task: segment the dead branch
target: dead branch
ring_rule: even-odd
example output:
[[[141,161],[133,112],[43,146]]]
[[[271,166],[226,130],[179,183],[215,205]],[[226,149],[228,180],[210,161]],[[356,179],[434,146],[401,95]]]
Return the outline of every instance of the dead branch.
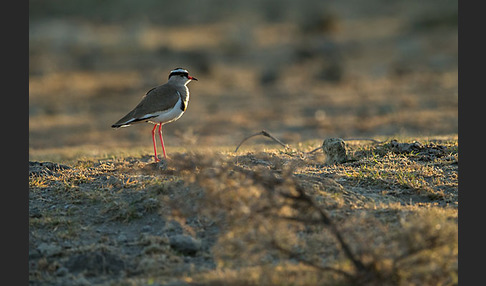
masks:
[[[288,145],[285,144],[277,138],[272,135],[266,131],[264,130],[263,130],[259,132],[251,135],[243,139],[236,148],[234,152],[236,153],[241,145],[247,140],[253,137],[260,135],[266,136],[266,137],[270,138],[285,148],[288,148]]]
[[[368,269],[360,259],[358,259],[344,239],[338,228],[331,219],[328,213],[316,203],[312,197],[306,194],[304,188],[297,182],[295,177],[290,177],[294,181],[295,189],[298,193],[297,195],[284,194],[280,193],[284,197],[306,203],[311,208],[317,211],[320,217],[320,221],[329,228],[331,232],[337,240],[346,257],[351,261],[358,273],[365,273]],[[262,174],[236,166],[234,166],[235,169],[244,174],[245,174],[256,182],[260,182],[262,186],[269,191],[274,192],[276,187],[285,183],[284,179],[273,176],[263,176]]]
[[[285,254],[291,258],[296,260],[304,264],[312,267],[322,271],[328,271],[335,272],[342,275],[351,280],[355,277],[351,274],[343,270],[334,268],[333,267],[323,266],[307,259],[290,250],[283,247],[274,239],[271,243],[274,248],[280,251]]]
[[[323,146],[320,146],[316,148],[309,152],[306,153],[309,154],[313,153],[318,150],[323,148],[321,147]]]
[[[234,152],[236,153],[242,144],[249,139],[256,136],[262,135],[272,139],[274,141],[281,145],[282,147],[286,148],[290,148],[289,144],[284,144],[282,141],[275,137],[265,130],[261,131],[246,137],[239,143]],[[388,139],[381,141],[376,140],[371,138],[350,138],[348,139],[341,139],[344,141],[371,141],[375,144],[381,144],[388,141]],[[322,145],[318,147],[309,152],[303,153],[307,154],[311,154],[320,149],[324,147]]]
[[[380,144],[384,143],[388,141],[388,139],[382,140],[384,141],[379,141],[375,139],[367,138],[351,138],[347,139],[342,139],[345,141],[371,141],[376,144]]]
[[[339,230],[325,210],[318,205],[311,196],[307,195],[304,190],[300,185],[297,185],[296,190],[299,194],[300,200],[305,201],[309,204],[309,206],[316,210],[319,214],[321,218],[322,223],[331,229],[331,233],[335,236],[348,259],[352,262],[358,272],[363,272],[367,270],[367,269],[363,262],[356,257],[347,243],[346,243]]]

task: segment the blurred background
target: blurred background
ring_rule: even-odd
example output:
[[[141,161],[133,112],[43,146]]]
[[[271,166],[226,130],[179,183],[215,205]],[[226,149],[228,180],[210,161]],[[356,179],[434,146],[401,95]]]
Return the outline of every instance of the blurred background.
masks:
[[[152,153],[151,125],[145,123],[113,131],[110,126],[133,108],[150,88],[166,82],[170,69],[183,67],[200,80],[189,84],[191,96],[187,112],[176,122],[164,126],[164,137],[168,152],[177,145],[189,149],[198,146],[236,146],[245,136],[265,129],[289,144],[328,137],[431,136],[453,135],[458,133],[458,2],[449,0],[433,1],[348,0],[344,1],[303,0],[188,1],[134,0],[30,0],[29,5],[29,141],[31,155],[44,150],[79,148],[103,153],[112,148],[142,147]]]

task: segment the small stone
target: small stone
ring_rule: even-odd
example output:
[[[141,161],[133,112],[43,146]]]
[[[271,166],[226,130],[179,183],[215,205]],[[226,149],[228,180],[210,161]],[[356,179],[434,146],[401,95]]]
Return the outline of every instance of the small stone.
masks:
[[[159,160],[161,161],[149,163],[144,166],[143,169],[149,171],[162,171],[167,170],[167,165],[168,167],[166,160]]]
[[[338,164],[346,162],[347,158],[346,149],[346,145],[343,139],[339,138],[328,138],[323,141],[322,147],[323,151],[326,155],[326,164],[332,165],[334,164]]]
[[[74,273],[82,273],[87,276],[95,276],[104,275],[112,273],[117,275],[118,273],[126,268],[126,264],[124,260],[116,254],[108,252],[102,251],[96,251],[92,252],[88,252],[75,255],[71,256],[65,264],[65,267],[69,269],[69,272]]]
[[[29,211],[29,217],[32,218],[41,218],[43,216],[41,212],[38,208],[35,207],[30,210]]]
[[[37,248],[37,249],[41,255],[48,257],[50,256],[54,256],[60,254],[62,251],[62,247],[58,245],[53,244],[41,243]]]
[[[170,246],[175,250],[185,255],[195,255],[201,248],[201,241],[194,238],[190,236],[182,235],[176,235],[171,237],[170,236],[169,243],[170,241]]]
[[[390,141],[390,145],[395,152],[402,153],[409,153],[415,151],[420,151],[423,147],[423,145],[419,142],[416,141],[412,143],[401,143],[394,139]]]

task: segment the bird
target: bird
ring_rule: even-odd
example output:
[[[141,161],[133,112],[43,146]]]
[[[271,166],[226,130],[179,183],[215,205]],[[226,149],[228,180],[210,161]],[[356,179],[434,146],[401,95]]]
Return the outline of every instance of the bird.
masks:
[[[157,155],[155,133],[158,125],[158,132],[162,148],[164,159],[167,159],[162,133],[162,125],[172,122],[180,118],[187,109],[189,100],[189,91],[187,84],[193,80],[197,82],[197,78],[190,76],[188,71],[183,68],[176,68],[170,71],[167,83],[160,85],[149,90],[142,98],[139,104],[123,117],[111,126],[113,128],[127,127],[137,123],[146,122],[151,123],[155,125],[152,130],[152,134],[155,162],[159,162],[160,160]]]

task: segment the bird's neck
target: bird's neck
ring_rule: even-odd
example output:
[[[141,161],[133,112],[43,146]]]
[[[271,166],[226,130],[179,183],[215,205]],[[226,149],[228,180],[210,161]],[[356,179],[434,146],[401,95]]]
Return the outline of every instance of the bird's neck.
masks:
[[[178,89],[178,91],[179,89],[181,94],[180,95],[182,100],[186,103],[188,102],[189,98],[189,90],[187,86],[185,85],[182,86],[179,86]]]

